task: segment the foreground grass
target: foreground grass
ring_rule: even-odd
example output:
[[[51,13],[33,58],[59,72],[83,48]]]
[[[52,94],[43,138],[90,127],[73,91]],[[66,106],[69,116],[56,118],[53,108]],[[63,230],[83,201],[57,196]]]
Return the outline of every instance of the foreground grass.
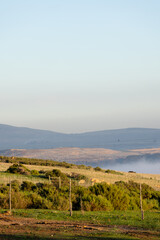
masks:
[[[21,235],[6,235],[0,234],[0,239],[3,240],[140,240],[141,238],[127,236],[123,234],[109,234],[111,233],[103,234],[95,234],[88,236],[89,235],[85,236],[84,235],[76,236],[72,236],[68,234],[63,234],[65,233],[54,236],[48,237],[44,237],[33,235],[35,236]]]
[[[155,212],[147,211],[144,214],[144,220],[141,220],[141,212],[139,211],[117,211],[107,212],[103,211],[89,212],[84,212],[83,214],[79,211],[74,211],[72,217],[70,216],[68,211],[60,211],[32,209],[26,209],[24,210],[13,210],[13,215],[15,216],[28,217],[38,219],[54,220],[63,221],[73,221],[96,224],[113,225],[123,225],[151,230],[159,230],[160,232],[160,213],[159,211]]]
[[[51,239],[56,240],[91,240],[89,239],[98,240],[141,240],[139,239],[160,240],[160,212],[145,212],[145,218],[142,222],[140,212],[132,211],[128,211],[124,212],[120,211],[104,212],[86,212],[83,214],[79,211],[74,211],[72,218],[69,214],[69,212],[65,211],[42,210],[36,209],[28,209],[24,210],[13,210],[13,219],[20,219],[29,218],[27,224],[15,224],[13,223],[8,226],[0,226],[0,240],[18,240],[22,239],[31,240],[47,240]],[[0,213],[2,213],[6,210],[0,210]],[[54,220],[51,222],[47,220]],[[31,219],[35,219],[34,221]]]

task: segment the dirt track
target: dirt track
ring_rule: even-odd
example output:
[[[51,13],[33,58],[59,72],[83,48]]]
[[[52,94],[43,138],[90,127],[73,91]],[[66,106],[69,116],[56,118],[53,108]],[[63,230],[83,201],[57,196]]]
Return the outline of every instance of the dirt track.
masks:
[[[126,226],[109,226],[97,224],[92,224],[76,222],[62,221],[44,220],[40,220],[29,218],[22,218],[10,216],[7,216],[0,214],[0,239],[13,239],[13,237],[8,236],[20,236],[24,235],[30,237],[36,236],[47,237],[48,239],[52,239],[62,233],[70,234],[78,239],[78,235],[79,236],[89,235],[95,233],[111,232],[122,233],[128,236],[137,237],[137,239],[157,240],[160,239],[160,232],[153,232],[148,230],[144,230]],[[35,237],[34,239],[40,239]],[[16,240],[20,238],[15,238]]]

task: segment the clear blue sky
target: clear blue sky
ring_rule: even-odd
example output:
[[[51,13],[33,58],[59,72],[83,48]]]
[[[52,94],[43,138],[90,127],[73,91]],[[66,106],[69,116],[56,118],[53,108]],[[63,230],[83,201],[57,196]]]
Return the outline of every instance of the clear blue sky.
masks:
[[[130,127],[145,127],[160,128],[160,9],[160,0],[57,0],[0,0],[0,123],[21,126],[51,130],[61,132],[79,132]]]

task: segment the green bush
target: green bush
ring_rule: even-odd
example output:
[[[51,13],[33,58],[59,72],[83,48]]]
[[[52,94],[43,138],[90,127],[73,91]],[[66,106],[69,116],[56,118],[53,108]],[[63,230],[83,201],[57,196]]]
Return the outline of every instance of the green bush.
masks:
[[[114,170],[107,169],[105,172],[106,173],[114,174],[119,175],[123,175],[123,173],[119,172],[118,172]]]
[[[19,192],[20,188],[20,184],[19,181],[15,180],[14,179],[11,183],[12,190],[16,191],[14,192]]]
[[[46,199],[41,197],[41,196],[36,193],[32,193],[28,196],[30,200],[29,206],[28,204],[28,208],[41,209],[52,209],[52,203]]]
[[[37,175],[38,176],[39,175],[39,171],[35,170],[31,170],[31,175]]]
[[[104,197],[100,195],[97,196],[92,194],[90,195],[84,195],[82,199],[83,205],[83,209],[87,211],[100,211],[104,210],[109,211],[113,210],[113,206],[112,206],[111,202]]]
[[[22,185],[21,186],[21,190],[24,191],[32,191],[36,189],[36,185],[31,182],[27,181],[23,181]]]
[[[49,178],[49,176],[54,178],[55,177],[56,178],[61,177],[62,180],[67,180],[68,179],[66,175],[67,174],[62,173],[59,169],[54,169],[51,171],[46,172],[46,177]]]
[[[19,174],[26,175],[30,175],[30,170],[29,170],[24,166],[21,164],[14,164],[8,168],[6,172],[8,173]]]
[[[104,171],[99,167],[98,166],[93,169],[96,171]]]
[[[0,194],[0,208],[4,209],[8,209],[9,207],[9,195],[7,194],[8,195],[1,193]]]

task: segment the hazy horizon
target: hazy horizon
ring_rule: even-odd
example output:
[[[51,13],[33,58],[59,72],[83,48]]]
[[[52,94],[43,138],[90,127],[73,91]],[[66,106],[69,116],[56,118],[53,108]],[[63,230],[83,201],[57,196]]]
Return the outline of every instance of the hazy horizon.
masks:
[[[13,127],[24,128],[28,128],[38,130],[43,130],[55,132],[59,133],[68,134],[73,134],[86,133],[95,132],[99,132],[116,130],[131,129],[153,129],[157,130],[155,129],[160,129],[160,128],[156,128],[152,127],[148,128],[144,127],[132,127],[116,128],[107,129],[91,130],[85,131],[83,130],[79,132],[59,132],[51,129],[45,128],[47,129],[43,128],[33,127],[26,126],[16,125],[12,125],[4,123],[0,123],[0,125],[5,125]]]
[[[133,1],[121,0],[85,0],[78,1],[48,0],[44,1],[38,0],[33,1],[9,0],[0,2],[0,25],[1,29],[0,38],[1,53],[0,58],[1,69],[0,73],[1,85],[0,105],[1,113],[1,122],[11,125],[50,130],[65,133],[75,133],[93,131],[98,131],[104,129],[115,129],[135,127],[152,128],[160,128],[160,114],[158,106],[160,99],[160,73],[159,69],[160,55],[160,32],[159,28],[160,16],[160,1],[138,0]]]

